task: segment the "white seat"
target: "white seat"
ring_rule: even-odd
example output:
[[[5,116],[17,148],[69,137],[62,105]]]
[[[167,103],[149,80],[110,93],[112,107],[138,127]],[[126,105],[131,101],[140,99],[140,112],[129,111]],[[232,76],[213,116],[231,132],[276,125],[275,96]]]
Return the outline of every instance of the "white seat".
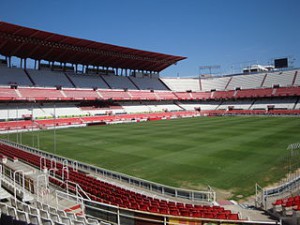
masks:
[[[30,213],[30,206],[27,204],[23,204],[23,211],[27,213]]]
[[[74,225],[85,225],[87,224],[83,221],[74,220],[72,221]]]
[[[66,224],[67,225],[72,225],[71,219],[68,217],[61,216],[60,218],[62,223]]]
[[[54,223],[51,219],[41,218],[42,224],[45,225],[54,225]]]
[[[18,219],[17,212],[16,213],[16,208],[8,206],[7,208],[8,214],[9,215],[15,219]]]
[[[30,206],[30,214],[40,216],[39,209],[38,209],[34,207]]]
[[[86,219],[88,220],[88,224],[91,225],[99,225],[99,224],[98,220],[91,218]]]
[[[40,201],[36,201],[37,208],[42,209],[43,207],[41,202]]]
[[[48,212],[49,210],[49,213],[57,214],[57,212],[56,208],[50,206]]]
[[[67,225],[64,223],[58,222],[54,222],[55,225]]]
[[[1,213],[7,214],[8,213],[7,210],[7,205],[3,203],[0,202],[0,209]]]
[[[18,219],[27,223],[29,223],[30,222],[29,218],[28,213],[23,211],[17,210]]]
[[[71,219],[72,220],[76,220],[76,215],[75,214],[70,212],[66,212],[67,217]]]
[[[48,211],[41,209],[40,210],[40,216],[41,218],[50,219],[50,216]]]
[[[42,209],[48,211],[49,211],[49,205],[44,203],[42,205]]]
[[[11,206],[15,208],[17,207],[17,201],[13,198],[12,197],[10,203],[11,201]]]
[[[61,218],[62,216],[65,217],[67,216],[65,211],[61,210],[57,210],[57,213]]]
[[[61,222],[60,217],[58,214],[50,213],[50,217],[52,221],[57,222]]]
[[[42,224],[40,217],[37,215],[29,214],[29,219],[31,224],[38,225]]]
[[[77,221],[81,221],[85,222],[86,225],[88,223],[88,221],[85,216],[83,216],[77,215],[76,217]]]
[[[23,205],[27,203],[20,202],[22,201],[18,201],[16,202],[17,208],[18,209],[23,211],[23,207],[24,209]]]

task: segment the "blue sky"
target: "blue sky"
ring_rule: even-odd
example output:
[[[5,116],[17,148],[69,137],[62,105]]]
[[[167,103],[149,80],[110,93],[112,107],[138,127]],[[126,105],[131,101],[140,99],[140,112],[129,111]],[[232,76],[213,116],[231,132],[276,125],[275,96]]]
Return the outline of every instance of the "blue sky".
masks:
[[[199,66],[206,65],[221,65],[221,69],[213,71],[224,73],[238,70],[243,65],[257,62],[265,64],[275,58],[288,56],[297,59],[293,62],[295,67],[300,67],[300,0],[294,0],[84,0],[74,0],[70,1],[56,0],[47,1],[39,0],[0,0],[0,20],[7,22],[66,35],[122,46],[188,57],[187,59],[161,72],[162,76],[172,77],[178,75],[182,77],[196,76],[199,72]]]

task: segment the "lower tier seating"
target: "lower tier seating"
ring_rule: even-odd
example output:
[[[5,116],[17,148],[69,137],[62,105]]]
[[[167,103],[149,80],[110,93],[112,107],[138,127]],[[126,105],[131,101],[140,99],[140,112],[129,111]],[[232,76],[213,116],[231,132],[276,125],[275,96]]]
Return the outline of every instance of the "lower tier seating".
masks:
[[[56,175],[59,179],[50,177],[50,182],[61,187],[65,187],[65,180],[69,180],[78,184],[79,184],[92,200],[108,204],[110,204],[129,209],[149,212],[153,213],[178,216],[208,218],[230,220],[240,220],[239,215],[223,208],[219,206],[195,205],[163,200],[156,198],[149,197],[144,194],[142,194],[119,187],[87,175],[86,173],[75,171],[70,167],[68,177],[63,172],[61,163],[56,163],[57,168]],[[36,167],[40,167],[40,158],[39,156],[16,148],[5,144],[0,144],[0,153],[9,157],[17,157],[21,160]],[[46,159],[46,165],[49,169],[51,166],[51,160]]]

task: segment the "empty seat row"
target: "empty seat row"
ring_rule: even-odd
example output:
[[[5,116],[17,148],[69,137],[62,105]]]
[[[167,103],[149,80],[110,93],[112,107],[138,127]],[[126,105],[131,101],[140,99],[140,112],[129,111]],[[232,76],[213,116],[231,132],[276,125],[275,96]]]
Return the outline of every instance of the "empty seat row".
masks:
[[[117,100],[198,100],[221,99],[233,99],[267,97],[294,96],[300,96],[300,87],[289,87],[271,88],[249,89],[245,89],[233,91],[233,90],[228,91],[200,92],[182,92],[160,91],[155,92],[134,90],[133,91],[115,90],[101,90],[67,89],[60,90],[48,88],[25,88],[11,89],[3,86],[0,90],[0,100],[4,101],[11,100],[26,100],[30,101],[35,100],[39,101],[42,100],[111,100],[119,101]]]

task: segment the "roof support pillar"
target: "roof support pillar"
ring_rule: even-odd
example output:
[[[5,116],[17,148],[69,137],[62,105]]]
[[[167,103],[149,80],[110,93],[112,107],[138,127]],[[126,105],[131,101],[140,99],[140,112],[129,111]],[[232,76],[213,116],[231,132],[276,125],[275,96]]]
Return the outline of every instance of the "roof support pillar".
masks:
[[[8,67],[11,68],[12,67],[11,62],[11,56],[9,56],[8,59]]]
[[[18,67],[23,68],[23,59],[21,57],[20,62],[20,66]]]

